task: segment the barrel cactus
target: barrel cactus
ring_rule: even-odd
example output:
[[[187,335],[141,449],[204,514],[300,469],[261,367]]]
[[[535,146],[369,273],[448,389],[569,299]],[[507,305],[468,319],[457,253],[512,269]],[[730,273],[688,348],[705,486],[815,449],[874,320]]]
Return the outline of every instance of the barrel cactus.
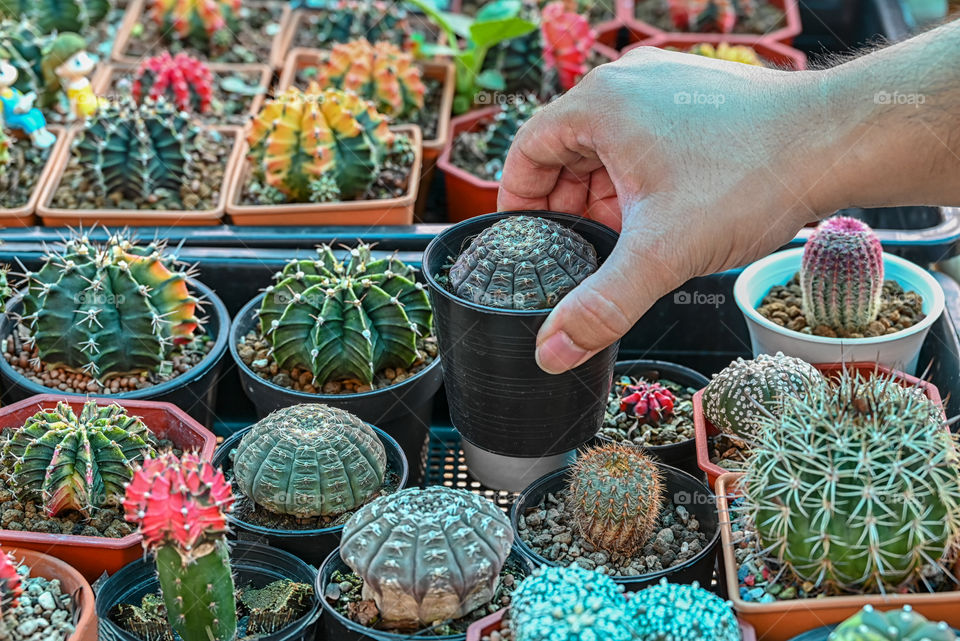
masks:
[[[344,526],[340,553],[344,562],[364,580],[362,598],[375,600],[382,620],[387,627],[429,626],[434,621],[459,618],[491,601],[499,583],[500,573],[512,547],[513,535],[509,520],[494,503],[473,493],[439,486],[432,486],[425,489],[413,488],[378,498],[357,511]]]
[[[42,65],[43,51],[54,41],[52,36],[43,34],[31,23],[27,19],[13,20],[5,19],[0,21],[0,56],[16,68],[18,75],[14,87],[24,93],[33,93],[41,97],[46,89]]]
[[[303,518],[322,516],[337,516],[362,505],[379,492],[386,473],[386,451],[375,431],[366,423],[344,410],[319,404],[302,404],[275,411],[254,425],[243,437],[233,455],[233,468],[237,487],[257,504],[273,512]]]
[[[132,96],[137,103],[141,103],[144,98],[156,101],[164,99],[175,105],[179,110],[190,113],[206,113],[210,109],[213,96],[213,76],[209,68],[205,63],[182,52],[172,57],[168,51],[163,51],[160,55],[144,59],[137,70],[132,88]]]
[[[8,553],[4,553],[0,548],[0,631],[3,631],[3,613],[9,608],[15,607],[22,592],[22,583],[21,578],[17,570],[17,565],[14,559]]]
[[[292,260],[275,277],[275,284],[267,288],[259,313],[261,332],[271,343],[273,356],[281,368],[300,367],[312,373],[315,385],[342,378],[353,378],[369,385],[377,372],[388,367],[408,367],[418,359],[417,338],[431,333],[432,312],[424,287],[415,281],[414,269],[394,257],[373,260],[370,245],[360,244],[339,261],[330,246],[320,246],[315,260]]]
[[[387,41],[399,46],[404,45],[409,31],[407,13],[402,3],[388,2],[381,0],[335,0],[321,19],[317,21],[314,36],[317,47],[326,48],[336,43],[346,43],[362,37],[372,41]]]
[[[588,56],[597,38],[586,17],[568,9],[564,0],[554,0],[543,7],[541,17],[541,29],[544,59],[545,64],[556,71],[560,89],[565,91],[575,86],[588,70]]]
[[[814,328],[822,326],[848,332],[860,332],[876,319],[880,309],[884,276],[883,250],[879,239],[870,227],[857,219],[846,217],[833,217],[821,222],[804,246],[800,275],[800,284],[802,292],[802,303],[808,326]]]
[[[623,385],[619,391],[620,401],[620,411],[638,420],[638,424],[658,425],[662,419],[667,418],[673,415],[676,398],[672,391],[660,384],[640,379],[636,384]]]
[[[669,12],[674,25],[679,31],[692,32],[709,32],[732,33],[740,19],[751,16],[754,12],[755,6],[754,0],[667,0]]]
[[[0,4],[0,15],[18,19],[23,18],[27,20],[44,34],[71,32],[85,33],[102,21],[110,11],[112,4],[109,0],[1,0]]]
[[[739,625],[730,604],[707,590],[700,588],[696,581],[689,585],[668,583],[666,578],[662,578],[659,584],[648,587],[636,593],[630,600],[627,608],[638,631],[637,638],[646,641],[741,641]]]
[[[826,385],[826,380],[813,366],[798,358],[786,356],[779,352],[775,355],[762,354],[754,359],[746,360],[739,358],[715,376],[704,390],[702,398],[704,415],[717,429],[738,439],[749,442],[755,441],[758,421],[765,412],[776,412],[785,397],[805,394],[814,388]]]
[[[234,40],[234,34],[239,29],[238,16],[241,6],[241,0],[149,0],[149,14],[161,28],[164,35],[185,42],[201,51],[212,52],[227,48]]]
[[[870,605],[866,605],[861,611],[841,623],[830,635],[828,641],[956,641],[957,637],[948,624],[944,622],[932,623],[907,605],[902,608],[883,612],[877,611]]]

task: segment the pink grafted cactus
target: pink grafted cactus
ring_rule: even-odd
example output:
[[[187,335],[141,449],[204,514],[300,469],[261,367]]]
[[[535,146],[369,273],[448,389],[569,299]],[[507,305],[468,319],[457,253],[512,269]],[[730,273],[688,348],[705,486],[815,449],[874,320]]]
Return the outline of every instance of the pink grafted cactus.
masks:
[[[642,380],[635,385],[627,385],[621,390],[620,411],[638,419],[641,424],[659,424],[662,419],[673,415],[676,398],[670,390],[658,383],[653,383]]]
[[[860,332],[876,319],[879,312],[884,278],[883,252],[880,241],[871,228],[861,221],[847,217],[832,217],[820,224],[805,245],[800,274],[804,313],[810,327],[826,326],[835,330],[844,330],[848,332]]]
[[[543,55],[547,67],[556,69],[562,89],[567,90],[573,87],[587,71],[587,57],[596,40],[596,34],[591,28],[586,17],[566,8],[563,0],[556,0],[544,6],[541,13],[541,28],[543,40]]]
[[[178,109],[191,113],[206,113],[210,108],[213,95],[213,77],[209,68],[205,63],[182,52],[172,57],[168,51],[163,51],[160,55],[143,60],[137,72],[132,89],[133,98],[139,104],[144,97],[154,100],[165,98],[172,101]]]
[[[709,32],[732,33],[737,22],[740,18],[752,15],[754,10],[754,0],[667,0],[669,12],[674,25],[679,31],[690,32]]]

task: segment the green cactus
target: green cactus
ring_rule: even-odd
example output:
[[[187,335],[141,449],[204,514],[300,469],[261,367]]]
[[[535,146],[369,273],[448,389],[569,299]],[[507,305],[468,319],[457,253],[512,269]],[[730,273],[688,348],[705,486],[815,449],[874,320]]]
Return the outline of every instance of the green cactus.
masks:
[[[549,83],[544,70],[544,52],[542,32],[539,28],[524,35],[506,40],[498,44],[488,52],[484,61],[484,71],[498,70],[502,76],[505,84],[504,91],[513,94],[532,94],[541,98],[550,92],[545,90],[545,85]]]
[[[0,267],[0,313],[5,312],[7,303],[10,299],[13,293],[8,281],[9,267],[5,265]],[[2,125],[0,125],[0,133],[2,133]]]
[[[668,583],[666,578],[662,578],[659,584],[648,587],[638,592],[630,599],[627,609],[638,630],[637,638],[646,641],[742,641],[739,625],[729,602],[724,601],[712,593],[700,587],[696,581],[689,585]]]
[[[275,411],[257,423],[245,434],[233,455],[235,482],[241,491],[259,505],[273,512],[303,518],[322,516],[336,516],[361,506],[380,491],[386,472],[386,451],[375,431],[367,424],[345,410],[318,404],[303,404]]]
[[[2,118],[0,118],[0,169],[5,169],[10,162],[10,138],[6,133],[3,126]],[[6,282],[5,273],[4,274],[4,286],[6,286]]]
[[[360,38],[365,38],[371,42],[386,41],[398,46],[404,45],[409,29],[406,11],[401,3],[378,0],[337,0],[317,22],[315,31],[316,47],[326,49],[337,43],[344,43]]]
[[[417,338],[431,333],[432,312],[424,287],[415,281],[414,270],[394,257],[372,260],[370,245],[360,244],[339,262],[330,246],[319,246],[316,260],[292,260],[275,278],[275,284],[267,288],[259,313],[261,332],[271,343],[273,356],[280,367],[288,369],[298,367],[312,372],[315,386],[340,378],[354,378],[367,385],[373,381],[375,373],[387,367],[407,367],[418,359]]]
[[[98,406],[94,400],[86,403],[78,416],[67,403],[58,403],[54,409],[42,409],[28,419],[21,428],[14,431],[3,450],[3,466],[29,499],[41,501],[47,515],[54,516],[68,510],[75,510],[88,517],[95,508],[119,504],[123,497],[125,484],[131,480],[135,464],[153,452],[154,437],[138,417],[128,415],[119,405]]]
[[[111,9],[111,0],[0,0],[0,15],[17,19],[26,19],[44,34],[68,32],[86,33],[105,18]]]
[[[946,622],[932,623],[909,606],[884,612],[877,611],[870,605],[866,605],[860,612],[841,623],[830,635],[828,641],[956,641],[957,637]]]
[[[541,105],[533,95],[527,95],[511,103],[502,106],[500,111],[495,114],[491,121],[481,133],[478,147],[484,155],[484,170],[489,177],[498,181],[502,178],[502,171],[510,148],[517,133],[523,124],[528,120],[540,109]]]
[[[42,34],[35,26],[25,19],[15,20],[3,19],[0,23],[0,57],[5,59],[16,68],[18,75],[14,87],[25,94],[32,93],[40,97],[44,94],[45,86],[42,64],[43,52],[53,41],[53,36]]]

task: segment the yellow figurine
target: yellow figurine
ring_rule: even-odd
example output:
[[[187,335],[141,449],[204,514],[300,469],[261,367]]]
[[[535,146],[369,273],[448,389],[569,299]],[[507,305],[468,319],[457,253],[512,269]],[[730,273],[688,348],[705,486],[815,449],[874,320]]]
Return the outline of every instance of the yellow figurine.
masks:
[[[58,36],[43,54],[42,67],[47,91],[53,93],[63,89],[69,104],[67,115],[68,120],[84,119],[95,114],[99,104],[99,100],[93,91],[89,78],[97,63],[97,56],[87,53],[85,40],[79,35],[72,33],[63,33]]]

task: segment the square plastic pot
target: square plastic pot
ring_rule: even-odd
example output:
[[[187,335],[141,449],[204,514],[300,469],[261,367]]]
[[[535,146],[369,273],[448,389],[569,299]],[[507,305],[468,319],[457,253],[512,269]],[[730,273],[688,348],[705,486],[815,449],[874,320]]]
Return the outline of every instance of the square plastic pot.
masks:
[[[51,148],[38,180],[27,202],[23,206],[12,208],[0,208],[0,228],[19,227],[26,227],[34,225],[36,221],[35,213],[44,187],[51,177],[56,165],[56,158],[63,143],[64,131],[63,127],[51,125],[47,128],[56,135],[57,140]],[[26,145],[31,144],[28,140],[24,139],[15,144]]]
[[[723,42],[752,45],[761,42],[773,41],[788,45],[792,44],[794,37],[801,33],[802,27],[798,0],[771,0],[771,4],[781,9],[785,14],[785,23],[783,27],[765,34],[732,33],[728,34],[714,33],[693,33],[664,30],[636,18],[635,6],[643,2],[663,2],[667,0],[636,0],[635,4],[628,9],[624,7],[621,17],[627,25],[629,29],[642,36],[653,38],[668,37],[675,41],[692,45],[699,43],[717,44]]]
[[[767,65],[782,69],[794,71],[806,69],[808,60],[805,53],[788,45],[772,40],[759,41],[750,45]],[[650,46],[665,49],[669,48],[687,52],[695,43],[687,42],[673,38],[671,34],[663,34],[642,42],[631,45],[624,50],[624,53],[640,46]]]
[[[447,217],[450,222],[457,223],[479,216],[497,211],[497,196],[500,182],[485,180],[455,165],[451,160],[453,145],[460,133],[480,131],[501,108],[494,106],[469,112],[452,119],[450,138],[438,159],[437,165],[444,175],[448,203]]]
[[[17,563],[22,563],[30,568],[30,577],[40,577],[50,580],[59,580],[62,593],[72,595],[73,599],[75,632],[68,637],[65,641],[97,641],[97,618],[94,593],[89,582],[74,568],[65,562],[52,556],[28,549],[3,546],[2,552],[11,555]]]

